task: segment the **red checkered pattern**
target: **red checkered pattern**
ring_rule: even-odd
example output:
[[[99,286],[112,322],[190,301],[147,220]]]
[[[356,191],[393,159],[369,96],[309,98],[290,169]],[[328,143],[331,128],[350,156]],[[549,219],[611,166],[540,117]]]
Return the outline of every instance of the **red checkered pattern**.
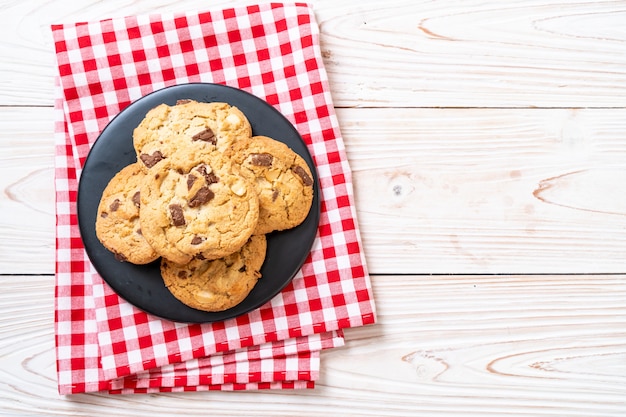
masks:
[[[56,291],[56,336],[59,389],[62,394],[103,390],[122,393],[189,390],[311,388],[319,372],[319,351],[344,344],[341,329],[375,323],[375,312],[355,215],[350,171],[332,102],[319,46],[319,31],[311,8],[304,4],[270,4],[199,13],[132,17],[89,23],[57,25],[52,26],[59,74],[56,105],[57,284]],[[133,101],[157,89],[186,82],[221,83],[246,90],[273,105],[293,123],[303,137],[316,163],[322,191],[322,210],[319,230],[310,255],[290,285],[264,306],[248,314],[224,322],[191,325],[170,322],[147,314],[119,298],[92,268],[84,252],[77,225],[75,206],[78,178],[89,149],[107,123]]]

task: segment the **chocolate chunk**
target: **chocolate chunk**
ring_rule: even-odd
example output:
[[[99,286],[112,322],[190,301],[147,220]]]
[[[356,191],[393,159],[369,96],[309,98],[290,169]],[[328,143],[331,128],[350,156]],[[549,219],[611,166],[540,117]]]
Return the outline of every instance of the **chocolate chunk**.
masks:
[[[176,105],[180,105],[189,103],[193,101],[194,100],[188,99],[180,99],[176,101]]]
[[[136,230],[136,233],[141,236],[143,236],[141,228],[140,228]]]
[[[155,151],[152,155],[146,154],[145,153],[140,155],[140,158],[146,167],[151,168],[164,158],[163,154],[159,151]]]
[[[198,245],[205,241],[206,239],[206,238],[196,235],[192,238],[191,243],[191,245]]]
[[[200,165],[197,169],[197,170],[201,175],[206,177],[207,173],[207,166],[205,165]]]
[[[212,172],[210,173],[205,175],[205,179],[208,185],[210,185],[218,182],[219,180],[219,178]]]
[[[132,200],[132,201],[136,207],[140,207],[140,191],[138,191],[133,195]]]
[[[274,189],[272,193],[272,201],[274,202],[277,198],[279,194],[280,194],[278,190]]]
[[[116,199],[110,204],[109,209],[114,212],[115,211],[119,208],[120,204],[120,200],[118,199]]]
[[[206,129],[192,136],[192,141],[198,141],[198,140],[211,143],[211,144],[216,145],[217,141],[217,139],[215,135],[211,129],[207,127]]]
[[[182,271],[179,271],[177,275],[179,279],[186,279],[187,277],[187,276],[186,272],[181,270]]]
[[[100,216],[103,218],[107,218],[108,217],[108,213],[106,212],[102,212]]]
[[[214,193],[206,186],[201,187],[196,194],[196,195],[191,198],[188,203],[189,207],[197,207],[208,202],[214,198]]]
[[[238,271],[241,273],[245,272],[247,269],[246,265],[244,264]]]
[[[259,166],[271,166],[273,161],[273,157],[271,154],[267,153],[254,153],[250,154],[250,161],[252,165]]]
[[[219,182],[219,179],[212,171],[208,173],[206,165],[202,165],[196,170],[204,177],[206,182],[208,186],[209,185]]]
[[[169,208],[170,214],[172,218],[172,221],[175,226],[184,226],[186,223],[183,210],[181,206],[177,204],[173,204],[169,206]]]
[[[206,260],[206,259],[203,254],[199,253],[195,255],[194,258],[200,260]]]
[[[298,176],[299,176],[305,186],[309,186],[313,185],[313,181],[311,177],[308,174],[305,169],[300,166],[296,166],[292,167],[292,171]]]
[[[195,182],[197,178],[197,177],[192,174],[189,174],[187,178],[187,189],[190,190]]]
[[[126,256],[120,253],[116,252],[114,252],[114,255],[115,259],[121,262],[123,262],[127,261],[127,260]]]

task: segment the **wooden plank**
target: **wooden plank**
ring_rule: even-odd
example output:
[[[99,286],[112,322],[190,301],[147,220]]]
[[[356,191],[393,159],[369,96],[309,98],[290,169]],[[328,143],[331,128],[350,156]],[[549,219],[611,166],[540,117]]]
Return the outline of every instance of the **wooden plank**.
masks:
[[[323,357],[323,377],[320,383],[332,399],[336,389],[350,387],[351,404],[342,406],[356,415],[381,407],[380,415],[557,415],[582,416],[586,415],[617,416],[626,412],[626,380],[624,374],[626,359],[626,336],[622,330],[626,324],[626,283],[623,276],[375,276],[373,282],[379,325],[346,331],[347,348],[331,351]]]
[[[608,2],[524,0],[513,4],[496,1],[469,0],[461,2],[406,1],[393,3],[368,0],[358,2],[312,1],[322,32],[322,48],[336,105],[343,107],[615,107],[626,107],[626,59],[623,29],[625,14],[623,1]],[[25,0],[2,5],[0,16],[0,72],[3,76],[0,92],[0,105],[51,105],[52,99],[54,50],[49,27],[53,23],[83,21],[137,14],[222,8],[250,3],[244,0],[213,2],[209,5],[192,1],[164,0],[157,3],[145,0],[130,3],[124,0],[96,1],[85,3]]]
[[[0,191],[0,214],[0,274],[9,273],[54,273],[54,227],[55,223],[54,192],[54,161],[52,108],[0,108]]]
[[[339,106],[427,107],[531,107],[624,106],[626,82],[626,56],[622,54],[624,37],[622,30],[625,15],[623,2],[610,3],[558,1],[552,2],[531,0],[511,2],[487,1],[440,2],[425,1],[387,3],[372,1],[359,2],[359,6],[342,3],[319,11],[324,42],[323,47],[335,100]]]
[[[626,149],[623,145],[626,129],[623,110],[393,109],[340,109],[339,116],[354,177],[356,204],[370,270],[375,273],[534,273],[623,272],[626,253],[626,231],[622,225],[626,211]]]
[[[626,414],[626,338],[623,329],[626,324],[626,276],[598,276],[375,276],[373,282],[379,321],[377,325],[346,331],[346,347],[322,352],[321,377],[315,390],[274,392],[194,393],[141,396],[112,396],[97,394],[61,397],[57,395],[53,335],[53,276],[0,276],[0,315],[0,374],[3,382],[0,409],[11,415],[118,416],[121,410],[133,409],[133,415],[154,417],[184,414],[250,415],[285,416],[297,413],[303,417],[333,415],[360,416],[368,415],[457,416],[477,415],[576,416],[617,417]]]
[[[623,260],[626,256],[626,230],[620,225],[625,215],[626,149],[622,144],[626,131],[624,110],[422,109],[340,109],[338,114],[354,179],[357,211],[370,272],[379,274],[390,273],[537,273],[624,272]],[[0,190],[0,205],[3,215],[0,219],[0,273],[49,273],[53,272],[54,220],[52,114],[49,108],[2,108],[0,112]]]

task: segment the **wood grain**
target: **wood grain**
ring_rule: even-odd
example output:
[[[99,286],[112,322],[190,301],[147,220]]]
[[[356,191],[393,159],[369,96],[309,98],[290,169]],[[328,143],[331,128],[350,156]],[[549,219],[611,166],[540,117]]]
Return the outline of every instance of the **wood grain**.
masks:
[[[623,106],[625,102],[622,88],[626,87],[625,56],[617,51],[623,51],[626,37],[622,30],[625,14],[623,2],[550,2],[531,0],[512,3],[487,1],[455,2],[410,1],[389,3],[359,2],[360,8],[345,4],[342,11],[335,8],[320,11],[323,37],[333,89],[333,96],[341,106],[395,106],[412,107],[449,106],[468,107],[534,106],[541,107]]]
[[[353,174],[358,216],[370,271],[374,273],[612,273],[623,271],[623,260],[626,256],[626,230],[621,224],[626,213],[626,148],[621,143],[626,135],[625,110],[449,109],[339,109],[338,114]],[[5,191],[0,197],[3,216],[0,221],[4,236],[0,244],[0,271],[19,273],[53,273],[54,217],[53,170],[51,109],[46,108],[0,108],[0,188]]]
[[[52,108],[8,108],[0,108],[0,191],[0,232],[0,273],[54,273],[54,268],[55,223],[54,212],[54,158]]]
[[[460,2],[406,1],[385,2],[364,0],[357,3],[322,0],[313,2],[322,32],[322,48],[331,81],[335,104],[341,107],[591,107],[622,107],[626,105],[626,35],[623,31],[626,5],[623,1],[601,2],[586,2],[527,0],[510,3],[475,0]],[[0,92],[0,105],[51,105],[54,67],[53,46],[49,28],[52,23],[92,20],[134,14],[195,10],[250,4],[246,1],[216,1],[212,2],[160,0],[156,2],[92,1],[77,6],[70,2],[25,0],[18,2],[4,2],[0,7],[3,23],[0,27],[0,50],[4,59],[0,61],[0,72],[3,76]]]
[[[339,415],[353,416],[410,415],[466,416],[470,415],[579,416],[621,416],[626,408],[626,302],[626,276],[479,276],[375,276],[373,280],[379,319],[378,325],[346,331],[347,346],[322,353],[321,379],[314,391],[212,393],[118,396],[93,394],[59,397],[56,390],[52,319],[53,309],[53,277],[23,276],[1,277],[0,309],[0,398],[3,412],[12,415],[116,416],[133,410],[133,416],[175,416],[184,409],[184,415],[249,415],[251,409],[258,415],[286,416],[295,414],[310,416]]]
[[[323,385],[355,388],[352,397],[362,400],[349,405],[355,416],[377,406],[371,399],[380,399],[389,410],[378,412],[405,416],[411,407],[426,415],[618,415],[626,409],[625,393],[626,335],[621,330],[626,323],[626,283],[623,276],[476,276],[375,276],[374,283],[380,325],[348,332],[348,349],[332,351],[324,357]],[[352,365],[355,360],[362,365],[356,368]]]
[[[622,272],[626,255],[626,231],[622,226],[626,208],[626,149],[622,143],[626,133],[626,126],[620,126],[625,110],[421,109],[340,109],[338,113],[353,173],[358,214],[370,270],[375,273],[548,273]]]

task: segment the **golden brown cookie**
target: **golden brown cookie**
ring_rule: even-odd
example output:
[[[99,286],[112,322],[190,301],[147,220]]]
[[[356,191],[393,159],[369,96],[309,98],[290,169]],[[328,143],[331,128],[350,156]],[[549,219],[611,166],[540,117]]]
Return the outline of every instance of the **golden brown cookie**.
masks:
[[[259,212],[258,200],[252,184],[238,173],[238,169],[220,153],[200,154],[191,155],[185,152],[179,152],[160,162],[151,169],[142,184],[140,217],[142,231],[148,241],[160,255],[174,263],[183,264],[195,258],[210,260],[226,256],[240,249],[251,235],[256,226]]]
[[[313,175],[304,159],[283,143],[265,136],[256,136],[249,140],[237,142],[231,149],[232,153],[231,157],[236,164],[240,165],[243,173],[252,179],[255,185],[255,189],[259,197],[259,221],[254,234],[263,234],[295,227],[304,221],[310,210],[313,198]]]
[[[134,163],[124,168],[113,177],[105,188],[98,208],[95,228],[97,237],[106,248],[114,253],[117,259],[136,264],[145,264],[156,260],[159,256],[143,236],[139,221],[140,201],[140,185],[145,175],[139,163]]]
[[[190,100],[181,100],[174,106],[162,104],[150,110],[139,125],[133,131],[133,142],[138,161],[142,162],[146,170],[176,151],[184,150],[191,153],[213,151],[224,151],[241,138],[246,139],[251,137],[251,127],[249,121],[240,110],[226,103],[217,102],[207,103]]]
[[[175,297],[185,304],[196,309],[213,312],[226,310],[242,302],[253,288],[261,276],[260,270],[265,258],[266,250],[266,239],[264,235],[254,236],[238,251],[226,257],[210,261],[194,259],[187,264],[181,265],[162,259],[161,264],[161,272],[165,285]]]

